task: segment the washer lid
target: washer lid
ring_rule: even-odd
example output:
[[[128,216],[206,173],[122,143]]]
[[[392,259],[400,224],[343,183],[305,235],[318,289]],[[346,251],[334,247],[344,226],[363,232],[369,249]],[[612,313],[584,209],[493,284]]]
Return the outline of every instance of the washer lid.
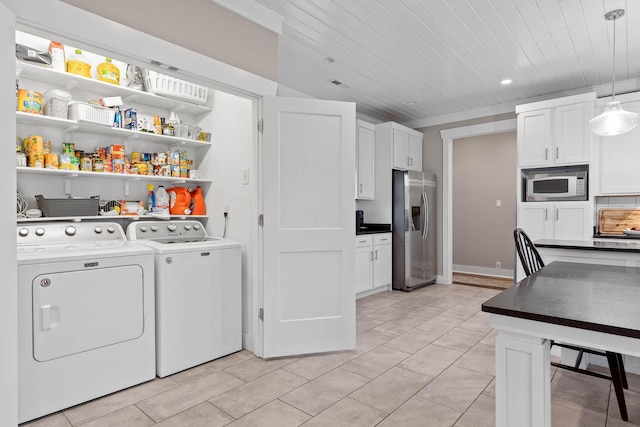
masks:
[[[18,265],[39,262],[57,262],[69,260],[100,257],[126,257],[136,255],[152,254],[153,252],[148,246],[142,245],[135,242],[117,240],[115,241],[103,241],[59,244],[27,245],[18,245],[17,250],[17,255]]]

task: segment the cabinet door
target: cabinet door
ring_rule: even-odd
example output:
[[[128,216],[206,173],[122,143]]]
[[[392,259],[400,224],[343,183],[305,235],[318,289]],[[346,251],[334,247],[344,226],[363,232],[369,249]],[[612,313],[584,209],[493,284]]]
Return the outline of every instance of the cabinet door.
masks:
[[[520,113],[517,120],[518,165],[523,167],[532,166],[542,166],[552,164],[552,157],[550,156],[551,142],[551,116],[550,109],[539,110]]]
[[[373,268],[373,288],[390,285],[391,284],[392,270],[392,254],[391,245],[375,245],[373,251],[374,255]]]
[[[356,199],[374,199],[374,147],[375,135],[373,130],[364,127],[358,126],[357,131],[357,186]]]
[[[552,239],[554,236],[554,226],[553,209],[554,205],[551,203],[526,202],[519,204],[518,210],[518,227],[522,228],[533,241],[541,239]]]
[[[409,162],[409,170],[422,171],[422,137],[418,137],[413,135],[408,135]]]
[[[408,134],[397,129],[393,129],[393,168],[397,169],[406,170],[409,168],[410,159],[409,152],[409,136]]]
[[[583,203],[569,202],[555,204],[553,212],[555,224],[554,225],[554,238],[558,240],[585,240],[590,238],[592,234],[591,215],[591,204],[587,202]]]
[[[355,259],[355,276],[356,280],[355,287],[355,292],[357,293],[372,289],[372,260],[373,254],[371,246],[363,247],[356,248]]]
[[[553,151],[553,159],[556,164],[561,164],[585,162],[590,160],[590,150],[592,138],[592,134],[588,127],[588,121],[594,114],[593,101],[556,107],[554,113],[554,139],[555,147]]]
[[[631,131],[622,135],[606,137],[601,137],[600,150],[601,190],[602,194],[609,194],[640,193],[640,125]],[[640,101],[634,101],[632,102],[622,103],[622,107],[628,111],[640,113]]]

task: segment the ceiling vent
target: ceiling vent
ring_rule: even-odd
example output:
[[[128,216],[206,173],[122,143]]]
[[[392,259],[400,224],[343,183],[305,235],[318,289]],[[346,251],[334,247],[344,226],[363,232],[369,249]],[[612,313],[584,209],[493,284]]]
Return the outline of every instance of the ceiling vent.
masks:
[[[328,82],[331,83],[337,86],[339,86],[343,84],[342,82],[336,79],[333,79]]]

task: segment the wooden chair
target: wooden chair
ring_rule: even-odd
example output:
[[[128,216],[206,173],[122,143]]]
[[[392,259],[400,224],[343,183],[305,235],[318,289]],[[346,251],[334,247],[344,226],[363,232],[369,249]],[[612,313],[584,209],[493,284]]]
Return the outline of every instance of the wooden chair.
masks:
[[[573,350],[578,352],[576,360],[573,366],[554,362],[550,362],[552,366],[595,377],[611,380],[613,383],[622,420],[627,421],[628,417],[623,389],[627,389],[628,385],[622,355],[618,353],[603,351],[560,343],[555,342],[551,339],[551,346],[556,346]],[[520,228],[514,229],[514,237],[517,253],[523,268],[527,277],[543,268],[545,265],[538,251],[526,233]],[[606,375],[580,368],[579,369],[584,353],[597,355],[606,357],[609,365],[610,375]]]

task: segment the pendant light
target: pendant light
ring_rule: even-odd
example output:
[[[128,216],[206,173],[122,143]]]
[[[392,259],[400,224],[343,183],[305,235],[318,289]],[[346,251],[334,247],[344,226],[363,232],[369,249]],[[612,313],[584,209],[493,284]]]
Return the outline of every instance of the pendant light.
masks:
[[[626,13],[624,9],[617,9],[611,11],[604,15],[606,20],[613,20],[614,25],[613,30],[613,62],[612,71],[613,75],[612,86],[612,97],[611,102],[607,103],[602,113],[589,121],[589,126],[592,132],[601,136],[612,136],[624,134],[632,130],[638,125],[639,117],[639,113],[629,112],[621,108],[620,102],[615,101],[615,38],[616,34],[615,27],[615,21]]]

